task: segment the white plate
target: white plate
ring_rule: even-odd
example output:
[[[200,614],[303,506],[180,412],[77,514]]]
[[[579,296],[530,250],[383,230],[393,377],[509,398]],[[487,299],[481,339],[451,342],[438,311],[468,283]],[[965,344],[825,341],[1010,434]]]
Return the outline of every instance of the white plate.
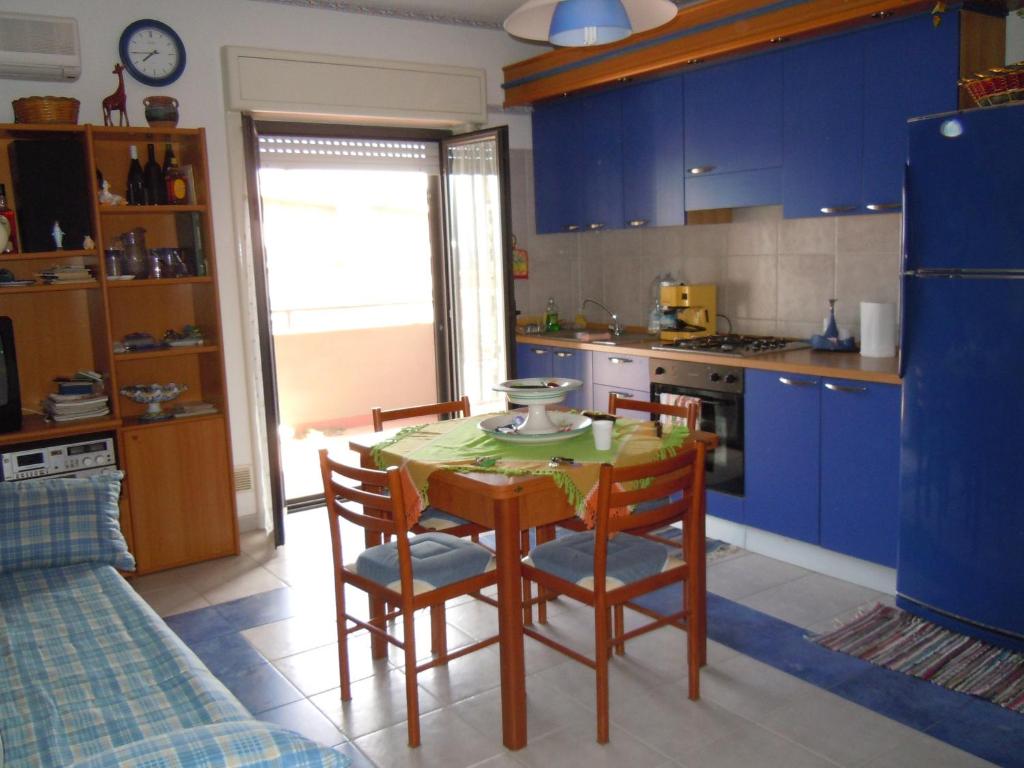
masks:
[[[107,276],[107,281],[123,281],[134,280],[136,276],[134,275],[121,275],[119,276]]]
[[[494,386],[493,390],[506,393],[510,402],[527,405],[538,404],[556,404],[562,402],[568,393],[583,386],[581,380],[554,377],[511,379]]]
[[[583,433],[591,427],[592,421],[590,417],[563,411],[548,411],[548,418],[560,427],[560,431],[540,434],[525,434],[514,432],[502,431],[501,428],[515,423],[517,419],[523,420],[526,414],[513,412],[491,416],[482,420],[478,425],[481,430],[498,440],[512,443],[529,444],[538,444],[564,441]]]
[[[13,281],[0,282],[0,287],[23,287],[35,284],[36,280],[11,280]]]

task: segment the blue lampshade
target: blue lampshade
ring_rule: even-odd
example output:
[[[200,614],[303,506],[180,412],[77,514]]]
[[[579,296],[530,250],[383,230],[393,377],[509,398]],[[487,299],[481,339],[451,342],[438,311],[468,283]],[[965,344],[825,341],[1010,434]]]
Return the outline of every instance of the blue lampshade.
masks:
[[[628,37],[632,31],[629,18],[621,0],[563,0],[555,7],[551,20],[549,39],[552,44],[560,46],[582,46],[597,45],[614,42]]]

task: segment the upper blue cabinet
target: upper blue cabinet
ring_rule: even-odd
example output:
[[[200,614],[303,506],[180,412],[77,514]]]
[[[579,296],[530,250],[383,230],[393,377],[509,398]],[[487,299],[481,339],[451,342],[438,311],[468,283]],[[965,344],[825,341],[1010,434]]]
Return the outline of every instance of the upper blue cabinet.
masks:
[[[682,75],[621,89],[623,121],[626,127],[622,134],[623,164],[622,196],[624,225],[630,227],[681,225],[685,223],[684,188],[683,115],[684,93]]]
[[[533,143],[536,225],[538,233],[545,234],[580,230],[583,225],[583,198],[581,193],[582,167],[582,155],[579,150],[583,116],[580,99],[566,99],[535,105],[533,115]]]
[[[902,176],[907,144],[907,120],[912,117],[956,109],[959,34],[957,14],[946,14],[936,29],[926,15],[789,49],[784,54],[784,124],[783,201],[786,218],[841,214],[857,214],[900,210]]]
[[[781,54],[771,53],[702,69],[685,74],[685,137],[686,209],[691,210],[771,204],[781,202],[781,170],[783,159],[783,60]]]
[[[615,90],[589,95],[580,100],[582,111],[581,142],[578,149],[582,160],[580,181],[583,199],[582,215],[584,228],[591,231],[623,227],[623,196],[622,192],[623,162],[622,135],[623,131],[621,91]]]

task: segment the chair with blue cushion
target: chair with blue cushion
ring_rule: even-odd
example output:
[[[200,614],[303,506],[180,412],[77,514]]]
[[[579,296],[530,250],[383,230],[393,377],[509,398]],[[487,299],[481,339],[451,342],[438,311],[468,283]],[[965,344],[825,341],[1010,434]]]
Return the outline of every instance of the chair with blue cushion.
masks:
[[[478,592],[497,583],[493,554],[482,546],[437,530],[412,536],[406,513],[398,469],[383,471],[349,466],[330,459],[325,449],[319,452],[329,522],[334,565],[341,699],[351,700],[347,639],[351,633],[366,630],[371,634],[371,656],[385,658],[389,642],[404,651],[409,747],[420,745],[417,674],[494,643],[499,638],[495,635],[449,652],[445,629],[445,601]],[[341,521],[357,525],[378,538],[388,536],[391,540],[363,550],[353,563],[345,563],[342,550]],[[430,608],[434,659],[417,664],[414,624],[414,611]],[[365,591],[370,599],[370,617],[367,622],[347,613],[345,603],[346,584]],[[402,638],[388,633],[389,622],[401,618]],[[372,492],[369,488],[387,489],[388,494]]]
[[[596,527],[592,530],[572,533],[538,545],[523,561],[523,576],[544,589],[582,602],[594,608],[595,654],[591,659],[532,627],[524,627],[525,634],[596,670],[597,742],[606,744],[609,734],[609,692],[608,669],[611,651],[622,654],[628,639],[668,624],[686,630],[690,699],[699,699],[699,675],[706,633],[706,591],[704,542],[705,444],[696,440],[672,457],[641,465],[617,467],[602,464],[598,489]],[[674,583],[683,584],[683,610],[665,617],[635,603],[637,597]],[[628,632],[624,631],[623,606],[636,610],[654,619]],[[683,523],[684,536],[668,545],[653,533],[675,523]]]
[[[385,410],[379,407],[373,407],[371,414],[375,433],[382,431],[386,422],[391,421],[417,419],[422,421],[423,417],[440,416],[456,416],[467,417],[471,415],[469,398],[465,396],[457,400]],[[459,537],[469,537],[476,543],[480,534],[487,532],[486,528],[431,506],[426,508],[412,529],[415,532],[441,531]]]

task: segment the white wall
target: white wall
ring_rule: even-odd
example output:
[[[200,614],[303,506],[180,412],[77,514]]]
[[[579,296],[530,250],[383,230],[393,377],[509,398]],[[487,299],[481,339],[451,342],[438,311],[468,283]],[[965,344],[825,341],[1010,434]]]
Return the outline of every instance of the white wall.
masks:
[[[236,465],[253,464],[254,454],[249,418],[251,408],[247,354],[243,344],[240,272],[235,256],[233,209],[229,180],[221,50],[225,44],[486,68],[489,105],[502,104],[502,66],[536,54],[538,48],[514,41],[502,32],[392,19],[245,0],[0,0],[0,10],[77,18],[79,26],[83,74],[75,84],[0,80],[0,122],[13,122],[10,101],[23,96],[42,95],[72,96],[82,101],[79,122],[102,124],[101,101],[117,87],[112,71],[121,30],[138,18],[154,18],[169,24],[181,35],[187,50],[187,67],[181,79],[165,90],[146,87],[125,76],[131,124],[145,125],[142,98],[158,92],[174,96],[180,101],[181,127],[203,126],[207,131],[215,234],[231,414],[231,435]],[[491,124],[508,124],[513,147],[530,147],[529,116],[522,114],[503,115],[494,105]],[[239,496],[240,516],[255,512],[253,494]]]

